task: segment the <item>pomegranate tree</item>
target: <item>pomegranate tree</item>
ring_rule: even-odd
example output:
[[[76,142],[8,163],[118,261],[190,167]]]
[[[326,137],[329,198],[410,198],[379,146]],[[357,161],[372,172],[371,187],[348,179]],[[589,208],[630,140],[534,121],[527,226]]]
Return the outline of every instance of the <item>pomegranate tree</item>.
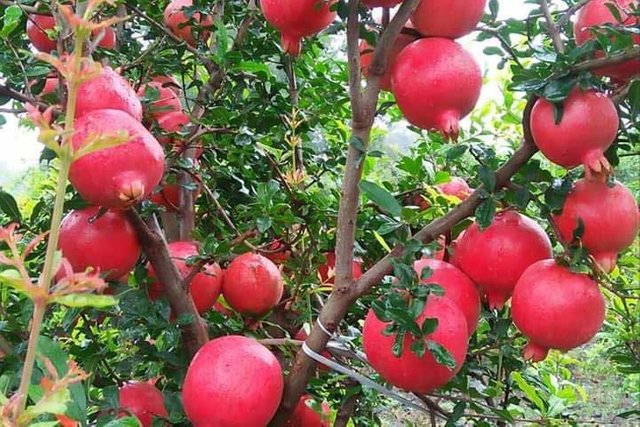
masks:
[[[160,82],[151,81],[140,87],[137,93],[138,97],[142,99],[146,97],[148,94],[152,94],[152,99],[146,106],[147,110],[146,112],[149,117],[154,120],[157,120],[166,115],[182,112],[182,106],[178,95],[169,87],[164,87]]]
[[[412,15],[411,20],[418,31],[426,36],[433,37],[441,37],[455,39],[463,36],[474,30],[482,18],[487,1],[488,0],[449,1],[451,0],[422,0]]]
[[[142,121],[142,106],[138,98],[136,93],[126,80],[109,67],[102,67],[100,74],[94,78],[83,82],[79,87],[76,105],[75,117],[77,118],[93,111],[107,109],[120,110],[127,113],[137,121]]]
[[[484,291],[491,309],[501,308],[511,295],[514,287],[523,272],[531,265],[540,260],[551,258],[552,254],[552,248],[550,240],[544,230],[533,220],[514,211],[504,211],[497,214],[492,224],[482,231],[477,223],[472,224],[458,239],[452,258],[452,263],[469,276],[474,283]]]
[[[68,213],[61,223],[59,239],[59,248],[64,256],[69,262],[74,272],[78,273],[83,272],[90,267],[105,274],[105,278],[109,280],[115,280],[129,273],[135,265],[140,255],[141,249],[135,230],[122,211],[108,211],[101,213],[99,207],[89,207],[84,209],[74,210]]]
[[[599,173],[610,171],[610,166],[603,154],[615,140],[619,124],[619,117],[615,106],[606,94],[591,90],[585,92],[575,87],[563,103],[560,121],[556,120],[556,107],[553,103],[541,98],[537,100],[531,113],[531,130],[535,143],[543,154],[551,161],[568,169],[574,168],[579,165],[584,165],[587,176],[591,176],[592,172]]]
[[[549,348],[567,351],[589,342],[601,327],[605,317],[605,300],[596,282],[586,275],[571,272],[567,267],[557,265],[555,261],[551,259],[537,262],[528,268],[518,282],[514,290],[512,302],[512,314],[515,325],[531,340],[524,350],[524,358],[539,361],[546,358]]]
[[[192,21],[204,28],[213,26],[213,20],[209,15],[196,12],[191,15],[186,13],[185,9],[193,7],[193,0],[173,0],[167,6],[164,11],[164,22],[166,27],[170,29],[173,34],[193,47],[197,44],[196,34],[194,32],[194,28],[191,24]],[[200,40],[207,40],[211,32],[204,30],[200,34]]]
[[[72,143],[76,150],[88,144],[96,134],[111,135],[126,132],[129,138],[127,142],[101,150],[94,151],[75,160],[71,166],[69,179],[84,199],[92,204],[112,208],[123,208],[141,201],[149,195],[161,180],[164,169],[164,153],[161,146],[145,128],[131,116],[120,110],[96,110],[88,113],[75,121]]]
[[[182,187],[177,183],[165,183],[160,186],[161,187],[150,196],[149,200],[158,205],[164,207],[167,212],[178,212],[180,208],[180,191]],[[198,183],[195,190],[187,189],[187,191],[192,191],[194,200],[198,198],[201,192],[201,186]]]
[[[169,416],[164,402],[164,396],[151,380],[143,382],[129,382],[120,387],[119,392],[119,417],[135,416],[143,427],[152,427],[154,419],[161,418],[166,418]]]
[[[464,273],[454,266],[448,263],[436,259],[422,258],[414,263],[414,268],[420,279],[424,269],[429,268],[432,273],[428,278],[420,280],[425,284],[438,284],[444,291],[444,296],[454,302],[463,314],[465,318],[469,335],[472,335],[477,326],[480,314],[481,304],[480,297],[475,285]]]
[[[385,73],[381,79],[380,86],[382,90],[388,91],[392,91],[391,77],[392,75],[391,71],[397,57],[406,46],[415,41],[418,37],[414,35],[404,33],[400,33],[396,38],[387,59],[387,64]],[[363,40],[360,45],[360,49],[361,59],[360,64],[364,77],[369,77],[369,68],[373,60],[375,47],[370,45],[366,40]]]
[[[265,427],[277,410],[283,391],[282,369],[276,357],[255,340],[241,336],[227,336],[211,340],[201,348],[191,362],[187,371],[182,390],[183,405],[188,418],[196,427],[219,426]]]
[[[326,263],[319,266],[318,268],[318,272],[320,280],[323,285],[333,285],[335,282],[335,278],[336,256],[334,252],[324,253],[326,259]],[[361,263],[361,261],[354,259],[352,262],[352,275],[354,280],[359,279],[363,274]]]
[[[325,401],[321,404],[309,395],[306,394],[301,396],[290,419],[285,425],[287,427],[330,427],[331,425],[330,421],[331,411],[329,406]]]
[[[223,280],[223,272],[220,266],[216,263],[208,263],[202,267],[202,269],[193,276],[189,285],[189,291],[196,307],[197,311],[201,314],[205,313],[213,308],[220,294]],[[178,269],[183,279],[192,273],[193,267],[189,262],[189,258],[197,256],[199,252],[197,243],[193,242],[178,241],[170,243],[168,247],[171,258]],[[147,267],[149,277],[155,280],[149,287],[149,296],[154,299],[160,296],[163,291],[163,287],[162,283],[155,281],[156,277],[153,267],[149,264]]]
[[[52,15],[39,15],[33,14],[28,16],[26,27],[27,36],[34,47],[41,52],[49,53],[57,48],[57,42],[48,35],[47,32],[55,29],[56,22]]]
[[[267,258],[258,254],[246,253],[233,260],[228,267],[225,273],[222,291],[226,301],[235,311],[248,316],[261,316],[276,306],[282,296],[284,287],[282,278],[277,266]]]
[[[327,27],[336,18],[336,12],[331,10],[332,6],[336,3],[336,0],[262,0],[260,3],[263,13],[267,21],[281,33],[281,41],[282,49],[287,53],[293,56],[298,56],[301,51],[302,38],[313,36]]]
[[[295,340],[304,341],[308,338],[308,333],[304,328],[300,328],[294,337]],[[327,367],[327,366],[320,363],[318,363],[318,369],[319,369],[324,372],[330,372],[331,368]],[[328,359],[332,359],[331,353],[327,350],[325,350],[321,352],[322,356]]]
[[[561,239],[566,243],[572,242],[575,230],[582,228],[580,242],[596,260],[603,270],[610,272],[616,266],[617,254],[632,245],[638,233],[640,225],[640,220],[637,203],[631,191],[622,184],[616,181],[611,185],[603,182],[581,179],[575,183],[571,191],[566,198],[561,214],[554,216],[554,220],[560,232]]]
[[[619,25],[632,28],[637,27],[639,22],[638,18],[632,15],[632,6],[638,7],[638,0],[591,0],[579,11],[574,26],[574,32],[576,43],[580,46],[588,41],[596,38],[596,33],[603,31],[592,27],[608,24]],[[640,59],[637,58],[628,60],[618,64],[608,66],[594,70],[595,73],[623,81],[629,80],[634,76],[640,74]],[[640,44],[640,37],[637,33],[632,36],[635,45]],[[610,8],[617,8],[617,15],[613,14]],[[605,53],[598,51],[597,56],[602,57]]]
[[[416,319],[420,327],[426,319],[437,319],[438,323],[435,331],[424,338],[429,346],[428,342],[434,342],[444,347],[454,359],[456,365],[453,369],[438,363],[434,357],[428,349],[421,358],[409,349],[415,338],[407,332],[403,341],[403,351],[400,357],[396,357],[393,352],[395,334],[388,335],[385,330],[389,324],[381,321],[371,308],[365,320],[363,332],[363,341],[364,351],[371,366],[387,381],[393,385],[411,392],[428,393],[444,385],[452,379],[461,368],[465,359],[468,343],[468,327],[463,313],[454,302],[444,297],[430,296],[421,315]]]
[[[423,38],[412,43],[403,49],[396,59],[392,72],[392,87],[399,108],[407,120],[417,127],[428,130],[436,129],[446,138],[457,139],[459,131],[459,120],[468,115],[473,109],[480,96],[482,81],[481,70],[475,59],[456,42],[445,38]]]
[[[186,126],[190,124],[190,117],[181,111],[173,111],[161,115],[157,120],[158,127],[164,132],[168,134],[182,133]],[[159,136],[158,141],[165,145],[168,144],[177,142],[176,139],[169,136]]]

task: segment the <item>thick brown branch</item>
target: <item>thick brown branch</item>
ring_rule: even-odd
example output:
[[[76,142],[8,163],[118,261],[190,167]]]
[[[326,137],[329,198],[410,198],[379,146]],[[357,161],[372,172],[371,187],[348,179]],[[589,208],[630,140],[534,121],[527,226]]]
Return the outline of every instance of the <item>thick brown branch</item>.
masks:
[[[179,271],[170,256],[166,242],[155,218],[151,218],[145,222],[134,209],[127,211],[127,215],[136,230],[144,252],[147,258],[153,267],[157,278],[163,286],[163,291],[167,298],[174,314],[178,317],[182,315],[190,315],[194,319],[191,323],[181,326],[183,339],[188,352],[192,357],[209,339],[206,325],[199,315],[188,291],[182,287],[183,280]]]
[[[640,58],[640,46],[636,46],[624,52],[606,57],[589,60],[584,61],[573,66],[571,70],[575,72],[584,71],[589,71],[600,68],[621,63],[631,59],[636,59]]]

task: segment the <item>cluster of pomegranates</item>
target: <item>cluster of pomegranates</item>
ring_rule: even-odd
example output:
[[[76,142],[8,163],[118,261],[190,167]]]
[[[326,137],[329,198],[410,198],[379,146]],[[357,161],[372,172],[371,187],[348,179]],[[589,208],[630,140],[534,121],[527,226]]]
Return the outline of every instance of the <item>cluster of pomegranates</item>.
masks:
[[[34,48],[40,52],[49,53],[57,49],[57,39],[51,35],[55,32],[56,23],[55,19],[52,15],[44,14],[30,14],[27,21],[26,32],[29,39]],[[100,36],[97,46],[104,49],[113,50],[116,46],[116,33],[112,28],[108,27],[103,30],[94,30],[92,36],[97,40]]]

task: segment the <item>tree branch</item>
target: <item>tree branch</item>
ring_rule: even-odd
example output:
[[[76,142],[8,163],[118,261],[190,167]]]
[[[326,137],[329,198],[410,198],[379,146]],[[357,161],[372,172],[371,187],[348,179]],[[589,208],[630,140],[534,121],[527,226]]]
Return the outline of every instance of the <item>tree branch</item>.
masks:
[[[565,48],[561,38],[560,32],[554,22],[549,7],[547,0],[539,0],[540,6],[542,10],[544,16],[547,22],[547,28],[550,35],[555,48],[558,53],[563,54],[565,53]]]
[[[570,20],[570,18],[584,6],[592,0],[581,0],[581,1],[568,8],[563,14],[561,18],[558,20],[557,27],[560,28],[564,27]]]
[[[636,59],[640,58],[640,45],[623,52],[606,57],[588,60],[578,63],[570,69],[575,72],[585,71],[589,71],[600,68],[621,63],[631,59]]]
[[[338,411],[334,422],[333,427],[346,427],[354,412],[355,411],[357,402],[360,396],[360,392],[356,392],[349,395],[342,403]],[[345,384],[345,388],[349,388],[358,386],[360,385],[356,382],[352,380]]]

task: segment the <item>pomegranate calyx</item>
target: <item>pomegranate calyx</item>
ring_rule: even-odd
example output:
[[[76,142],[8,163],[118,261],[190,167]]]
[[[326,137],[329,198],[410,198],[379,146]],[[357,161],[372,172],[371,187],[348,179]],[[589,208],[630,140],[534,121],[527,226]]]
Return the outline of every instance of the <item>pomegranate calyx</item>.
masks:
[[[283,51],[293,57],[297,57],[300,55],[302,47],[302,41],[301,37],[293,34],[281,33],[281,43]]]
[[[445,111],[441,116],[438,126],[438,130],[446,140],[450,140],[454,142],[458,141],[459,131],[459,114],[454,111]]]
[[[523,355],[524,359],[533,362],[539,362],[544,360],[548,356],[549,349],[532,342],[529,342],[525,347],[523,351]]]

